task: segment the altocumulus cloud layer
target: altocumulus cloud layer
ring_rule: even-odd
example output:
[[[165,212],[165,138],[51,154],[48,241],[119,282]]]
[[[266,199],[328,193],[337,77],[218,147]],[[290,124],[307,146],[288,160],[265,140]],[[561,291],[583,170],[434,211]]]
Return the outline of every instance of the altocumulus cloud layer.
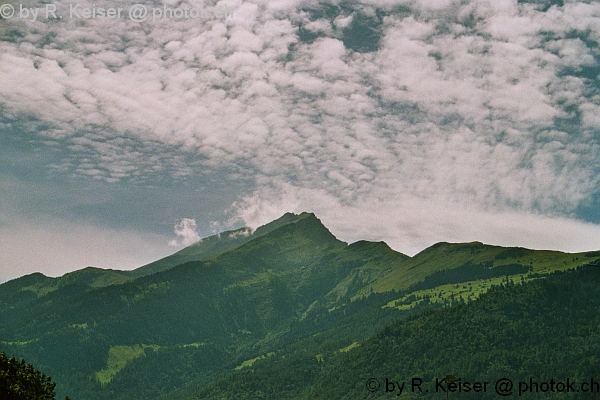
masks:
[[[548,2],[420,0],[304,1],[224,1],[216,2],[167,2],[170,7],[229,7],[234,15],[224,20],[163,19],[141,23],[122,19],[1,20],[0,27],[0,122],[7,132],[30,132],[42,146],[62,149],[62,156],[50,164],[48,169],[71,177],[87,177],[118,185],[140,185],[160,177],[178,179],[205,174],[244,182],[246,190],[236,200],[222,204],[222,225],[240,220],[253,227],[291,211],[313,210],[342,240],[368,239],[385,240],[398,250],[411,254],[437,241],[479,240],[498,244],[578,250],[600,249],[600,229],[597,215],[600,173],[600,106],[599,83],[600,2]],[[126,7],[134,3],[93,1],[96,7]],[[59,12],[68,15],[68,2],[56,2]],[[77,2],[91,8],[92,2]]]

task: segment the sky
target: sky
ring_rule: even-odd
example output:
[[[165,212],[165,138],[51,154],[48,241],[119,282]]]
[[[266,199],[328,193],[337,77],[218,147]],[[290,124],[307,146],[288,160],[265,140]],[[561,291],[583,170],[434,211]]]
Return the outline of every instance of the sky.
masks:
[[[129,18],[136,1],[52,1],[56,18],[40,0],[0,0],[0,42],[0,282],[37,271],[53,277],[88,266],[129,270],[168,255],[203,237],[242,226],[257,227],[290,212],[314,212],[341,241],[384,240],[395,250],[412,255],[435,243],[479,241],[491,244],[577,252],[600,249],[600,3],[595,1],[409,0],[305,1],[301,0],[145,1],[146,21]],[[99,9],[120,8],[119,18],[101,18]]]

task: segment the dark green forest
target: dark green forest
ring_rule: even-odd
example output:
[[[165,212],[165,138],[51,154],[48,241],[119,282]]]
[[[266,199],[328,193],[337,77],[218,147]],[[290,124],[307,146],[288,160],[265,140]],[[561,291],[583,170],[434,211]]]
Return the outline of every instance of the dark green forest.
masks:
[[[583,267],[575,271],[556,273],[545,279],[523,284],[509,284],[496,287],[475,301],[447,309],[430,312],[388,326],[332,370],[323,376],[310,392],[310,398],[365,397],[365,386],[356,377],[378,377],[383,380],[387,377],[400,381],[420,376],[427,384],[450,373],[469,382],[482,381],[492,382],[504,377],[517,381],[564,381],[568,378],[582,383],[598,376],[600,364],[600,267]],[[461,393],[461,398],[493,398],[498,395],[492,391],[488,393]],[[589,393],[572,393],[569,398],[591,398]],[[545,394],[536,396],[529,394],[529,398],[545,398]],[[436,398],[435,393],[418,396]],[[567,394],[557,394],[550,398],[561,398]]]
[[[600,267],[582,267],[577,270],[552,274],[545,279],[523,284],[509,283],[497,286],[475,301],[449,308],[426,311],[391,324],[344,356],[335,358],[328,362],[321,362],[310,356],[321,349],[318,342],[304,342],[304,346],[287,358],[270,363],[257,364],[254,370],[233,375],[187,398],[227,398],[246,399],[269,398],[346,399],[387,397],[393,395],[385,388],[386,378],[392,382],[407,382],[403,398],[446,398],[444,390],[436,391],[436,377],[440,380],[451,373],[463,382],[490,382],[487,392],[448,393],[449,398],[480,399],[499,398],[492,385],[501,378],[509,378],[514,382],[513,397],[519,392],[517,382],[567,382],[567,378],[578,383],[594,381],[600,382],[600,284]],[[592,398],[590,393],[544,392],[523,393],[524,398]],[[423,392],[410,392],[412,378],[421,378]],[[366,383],[374,378],[382,385],[376,393],[367,390]]]

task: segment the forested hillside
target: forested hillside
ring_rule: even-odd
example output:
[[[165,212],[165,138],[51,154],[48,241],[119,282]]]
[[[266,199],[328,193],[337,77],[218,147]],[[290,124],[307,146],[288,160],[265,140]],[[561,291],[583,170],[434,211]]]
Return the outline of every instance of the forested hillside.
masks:
[[[520,381],[524,398],[591,398],[598,395],[582,391],[595,388],[581,383],[599,382],[600,358],[600,267],[585,266],[575,271],[557,272],[543,279],[521,284],[510,281],[495,287],[475,301],[448,308],[427,311],[389,325],[361,345],[344,350],[331,362],[310,356],[321,349],[317,342],[296,349],[289,357],[270,363],[264,361],[251,370],[235,374],[208,388],[191,394],[185,398],[236,399],[277,398],[332,399],[390,398],[400,392],[397,383],[405,383],[401,398],[446,398],[446,384],[440,382],[449,374],[468,385],[447,394],[450,398],[479,399],[499,398],[495,385],[502,378],[511,379],[513,386],[509,399],[517,397]],[[540,384],[554,380],[555,392]],[[567,383],[573,383],[574,392],[567,393]],[[414,377],[422,385],[412,387]],[[480,390],[475,391],[477,381],[481,384]],[[531,386],[530,379],[539,385]],[[488,381],[485,392],[482,385]],[[342,329],[340,336],[347,334]]]
[[[473,379],[470,374],[481,368],[486,379],[499,371],[527,374],[529,369],[516,370],[517,365],[548,368],[555,363],[572,366],[565,355],[570,352],[595,367],[594,313],[585,307],[594,307],[593,270],[567,274],[562,278],[547,277],[552,273],[595,261],[599,253],[572,254],[485,245],[481,243],[439,243],[410,258],[381,242],[360,241],[349,245],[337,239],[313,213],[288,214],[252,233],[244,229],[208,238],[158,262],[131,272],[88,268],[53,279],[36,273],[0,285],[0,350],[32,362],[55,379],[57,396],[80,400],[238,398],[362,398],[366,395],[363,376],[400,379],[420,373],[428,381],[438,374],[454,373]],[[560,352],[550,357],[552,344],[539,328],[551,333]],[[556,327],[560,318],[579,328],[566,332]],[[479,346],[467,351],[467,343]],[[577,280],[585,272],[589,278]],[[439,308],[434,314],[422,313]]]

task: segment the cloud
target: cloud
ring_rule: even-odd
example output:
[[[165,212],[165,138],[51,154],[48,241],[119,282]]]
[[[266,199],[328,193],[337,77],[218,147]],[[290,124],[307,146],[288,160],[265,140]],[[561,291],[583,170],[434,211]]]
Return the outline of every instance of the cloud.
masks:
[[[349,242],[361,240],[384,241],[396,250],[412,256],[427,247],[439,241],[456,242],[480,241],[487,244],[578,252],[600,248],[600,226],[562,217],[553,217],[512,211],[492,212],[454,205],[434,199],[426,200],[406,197],[394,202],[385,197],[364,198],[351,204],[346,204],[322,190],[314,190],[287,186],[273,190],[264,190],[241,199],[231,211],[248,226],[255,228],[279,217],[286,212],[300,212],[308,210],[314,212],[339,239]]]
[[[243,229],[234,232],[229,235],[229,238],[232,239],[240,237],[246,237],[252,234],[252,229],[248,228],[244,229]]]
[[[195,219],[184,218],[174,226],[174,230],[175,234],[181,238],[182,241],[172,240],[167,244],[172,247],[183,246],[188,246],[197,242],[202,241],[197,231],[197,225]]]
[[[502,220],[508,220],[513,237],[535,244],[526,228],[518,229],[518,221],[529,221],[551,247],[559,240],[547,232],[562,221],[574,231],[592,232],[594,228],[576,221],[577,209],[600,191],[599,95],[597,74],[600,4],[570,2],[544,10],[536,5],[511,1],[470,1],[365,0],[353,3],[292,1],[231,1],[219,2],[233,9],[233,16],[224,20],[163,20],[138,24],[126,18],[119,20],[10,21],[13,36],[0,43],[0,122],[36,132],[40,141],[50,142],[68,154],[51,168],[70,175],[115,183],[143,184],[158,179],[184,180],[193,176],[216,176],[251,187],[230,211],[248,223],[275,218],[284,210],[315,210],[330,222],[358,220],[357,233],[383,232],[390,241],[414,250],[435,240],[476,238],[476,234],[507,243]],[[172,244],[189,244],[197,227],[187,224]],[[356,42],[357,38],[370,38],[368,43]]]

